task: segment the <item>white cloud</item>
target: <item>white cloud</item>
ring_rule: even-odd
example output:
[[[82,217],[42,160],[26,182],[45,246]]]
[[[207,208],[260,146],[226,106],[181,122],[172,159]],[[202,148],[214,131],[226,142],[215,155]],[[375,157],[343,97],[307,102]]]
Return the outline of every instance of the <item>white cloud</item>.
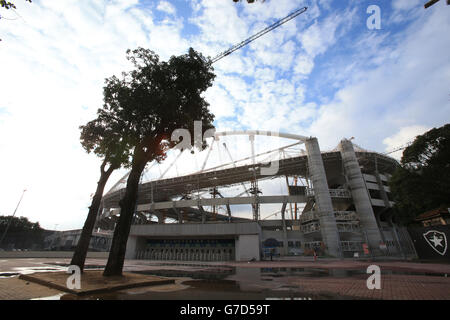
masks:
[[[383,138],[393,135],[399,128],[417,125],[426,127],[437,125],[441,125],[447,121],[450,113],[450,106],[448,102],[448,87],[446,79],[450,78],[450,67],[446,51],[450,46],[450,39],[446,37],[437,37],[432,35],[439,34],[439,30],[450,28],[450,21],[446,12],[435,11],[430,15],[415,22],[401,33],[401,39],[384,62],[376,68],[372,69],[361,68],[354,71],[351,78],[352,82],[340,89],[333,100],[329,103],[321,106],[318,116],[312,124],[310,129],[313,134],[318,136],[321,142],[328,146],[336,145],[336,137],[356,137],[356,143],[371,149],[380,150]]]
[[[159,10],[163,12],[165,12],[169,14],[175,14],[176,12],[176,10],[174,6],[168,2],[166,1],[160,1],[157,7],[157,10]]]
[[[393,0],[392,5],[393,11],[387,22],[388,24],[393,23],[400,23],[417,19],[419,19],[423,13],[425,1],[417,0]],[[440,4],[433,6],[435,7]]]
[[[213,86],[206,91],[205,96],[206,100],[210,103],[210,109],[216,117],[216,121],[217,120],[224,117],[231,117],[235,115],[235,101],[230,96],[227,91],[218,86]]]
[[[247,22],[243,19],[239,18],[236,7],[232,1],[210,0],[203,0],[197,5],[202,9],[199,14],[189,19],[191,23],[197,24],[201,31],[201,40],[204,42],[208,42],[219,43],[223,45],[231,45],[237,43],[246,38],[248,31]]]
[[[98,177],[99,159],[85,153],[79,144],[79,126],[94,117],[96,109],[102,106],[103,79],[130,68],[125,56],[125,49],[141,46],[153,49],[163,59],[182,53],[190,46],[212,57],[303,5],[304,1],[278,0],[250,5],[219,0],[198,0],[190,2],[195,12],[189,17],[175,5],[179,2],[161,1],[146,8],[143,2],[98,0],[87,6],[80,6],[79,1],[44,0],[21,6],[19,11],[23,19],[2,21],[0,61],[4,61],[0,75],[0,163],[1,193],[0,214],[11,214],[24,187],[28,189],[18,215],[24,214],[48,228],[58,224],[58,229],[78,228],[83,224]],[[350,3],[353,9],[335,10],[332,2],[306,1],[309,8],[307,12],[213,65],[217,75],[214,85],[205,94],[216,117],[217,130],[256,129],[271,130],[318,136],[322,150],[333,148],[342,137],[356,136],[355,142],[368,149],[383,150],[394,147],[421,131],[447,122],[450,112],[448,85],[450,67],[447,55],[450,39],[441,32],[450,28],[448,16],[444,1],[427,11],[416,11],[417,2],[395,1],[389,22],[382,24],[386,30],[374,32],[355,30],[358,22],[358,4]],[[238,158],[250,152],[248,139],[229,144],[234,157]],[[202,163],[201,156],[196,162],[187,158],[174,168],[182,172],[198,169]],[[340,41],[353,43],[343,57],[333,53]],[[260,139],[256,142],[259,152],[277,146],[277,142]],[[155,21],[152,8],[168,13],[162,21]],[[171,163],[172,156],[159,168],[155,168],[152,174],[156,176]],[[408,26],[399,32],[388,23],[406,22]],[[314,84],[309,78],[313,70],[321,70],[321,74]],[[227,154],[212,156],[211,163],[227,160]],[[111,177],[109,187],[124,173],[122,169]],[[187,33],[187,27],[197,30],[191,25],[198,26],[198,34]]]
[[[342,35],[338,30],[340,28],[348,29],[352,22],[355,11],[346,11],[341,14],[334,14],[327,17],[323,22],[315,21],[309,28],[298,35],[298,38],[301,43],[303,48],[308,55],[313,58],[325,52],[328,48],[336,43],[338,37]]]
[[[95,191],[100,161],[94,156],[85,154],[79,143],[79,126],[94,117],[96,109],[102,106],[102,93],[103,79],[130,68],[124,56],[126,49],[140,46],[149,47],[154,50],[164,59],[173,54],[178,54],[187,50],[188,42],[180,36],[183,24],[177,19],[159,24],[153,22],[152,13],[147,9],[134,7],[139,1],[98,1],[83,7],[78,1],[47,1],[36,1],[20,7],[20,14],[24,19],[1,21],[2,27],[0,59],[9,62],[2,64],[0,96],[0,106],[5,112],[0,113],[0,154],[0,167],[8,170],[2,170],[0,189],[3,201],[0,206],[0,214],[11,214],[24,187],[28,189],[17,215],[23,214],[47,228],[53,228],[56,223],[59,229],[81,228],[90,202],[89,195]]]
[[[392,3],[392,7],[396,10],[409,10],[421,4],[422,4],[423,1],[419,0],[393,0]]]
[[[294,72],[297,74],[303,75],[307,75],[311,73],[314,67],[314,59],[307,55],[302,55],[300,54],[296,59],[294,68]]]
[[[382,143],[386,145],[386,149],[385,151],[389,152],[393,151],[398,148],[403,146],[410,142],[414,141],[415,137],[424,133],[430,130],[431,128],[419,125],[415,125],[413,126],[409,126],[400,128],[400,130],[395,134],[384,139]],[[398,152],[391,153],[390,156],[394,157],[399,160],[400,160],[403,151],[396,151]]]

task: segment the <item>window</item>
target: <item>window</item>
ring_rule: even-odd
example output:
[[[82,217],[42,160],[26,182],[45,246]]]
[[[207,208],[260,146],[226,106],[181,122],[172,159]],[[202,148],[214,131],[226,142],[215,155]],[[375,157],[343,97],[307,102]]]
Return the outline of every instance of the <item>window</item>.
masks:
[[[378,190],[369,189],[370,197],[373,199],[381,199],[380,191]]]

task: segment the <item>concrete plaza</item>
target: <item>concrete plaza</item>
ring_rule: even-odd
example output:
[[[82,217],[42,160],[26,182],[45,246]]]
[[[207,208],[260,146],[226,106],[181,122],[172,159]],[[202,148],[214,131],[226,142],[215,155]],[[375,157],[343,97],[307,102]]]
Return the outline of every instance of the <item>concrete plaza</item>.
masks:
[[[174,280],[173,284],[121,290],[112,295],[105,294],[88,296],[83,299],[194,299],[282,299],[300,297],[315,299],[366,299],[403,300],[407,299],[424,300],[450,300],[450,264],[424,263],[401,261],[363,261],[328,259],[297,259],[288,260],[248,262],[198,262],[126,260],[124,271],[128,272],[168,277]],[[44,298],[68,299],[77,298],[58,290],[19,279],[17,275],[38,272],[64,272],[71,260],[64,258],[53,258],[37,259],[0,259],[0,300]],[[378,265],[381,270],[381,290],[368,290],[366,283],[369,276],[366,271],[369,265]],[[106,263],[106,259],[87,259],[88,269],[101,269]]]

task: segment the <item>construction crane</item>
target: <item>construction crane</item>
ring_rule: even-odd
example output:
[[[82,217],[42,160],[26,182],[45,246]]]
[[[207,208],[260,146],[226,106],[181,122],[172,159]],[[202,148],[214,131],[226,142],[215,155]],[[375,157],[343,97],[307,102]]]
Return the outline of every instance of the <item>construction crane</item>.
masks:
[[[441,0],[431,0],[429,1],[428,2],[424,4],[424,8],[426,9],[438,2]],[[445,1],[447,2],[447,5],[450,5],[450,0]]]
[[[290,14],[271,25],[260,31],[254,35],[243,41],[233,46],[227,50],[221,53],[215,57],[211,60],[210,64],[212,64],[227,56],[233,52],[243,47],[262,36],[294,18],[303,13],[307,11],[307,6],[297,10],[290,13]]]
[[[398,151],[399,151],[403,150],[410,146],[413,142],[414,141],[410,141],[403,145],[393,149],[384,153],[381,154],[386,155],[394,153]]]

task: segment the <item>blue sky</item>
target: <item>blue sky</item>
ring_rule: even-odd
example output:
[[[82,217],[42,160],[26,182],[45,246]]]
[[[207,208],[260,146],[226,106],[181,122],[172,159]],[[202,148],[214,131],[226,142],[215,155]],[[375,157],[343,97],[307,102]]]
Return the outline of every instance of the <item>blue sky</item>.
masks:
[[[315,1],[271,0],[250,4],[228,0],[118,1],[36,0],[31,4],[17,0],[17,11],[0,11],[4,19],[0,20],[0,118],[0,191],[2,195],[0,214],[11,214],[24,187],[29,189],[17,214],[26,216],[48,228],[68,229],[81,227],[85,219],[90,194],[94,191],[98,175],[99,160],[94,156],[85,154],[80,145],[78,126],[93,118],[97,109],[102,103],[103,79],[130,68],[124,56],[126,49],[140,46],[152,49],[163,59],[185,52],[191,46],[205,55],[212,57],[300,7],[307,6],[309,11],[213,65],[217,75],[213,86],[205,94],[215,116],[218,130],[241,129],[279,130],[285,132],[318,137],[322,149],[333,149],[343,137],[355,137],[355,143],[365,148],[382,152],[403,144],[429,129],[449,122],[450,114],[450,36],[450,8],[441,1],[427,10],[423,9],[424,0]],[[371,4],[381,8],[381,30],[368,30],[366,23],[370,15],[366,11]],[[111,179],[112,184],[123,172],[119,171]],[[232,150],[239,154],[239,145]]]

